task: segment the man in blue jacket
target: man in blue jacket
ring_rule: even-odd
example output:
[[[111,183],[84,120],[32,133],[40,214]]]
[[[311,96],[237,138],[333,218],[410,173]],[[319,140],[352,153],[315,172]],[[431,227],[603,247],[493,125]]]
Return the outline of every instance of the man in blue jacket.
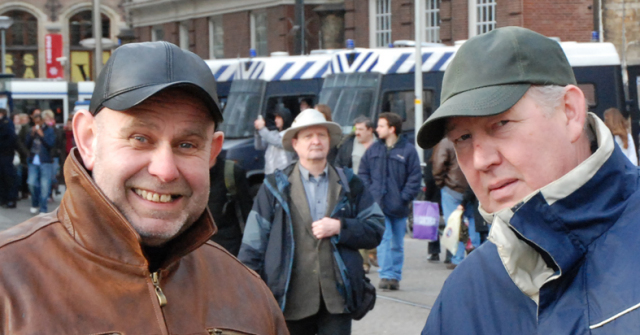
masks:
[[[51,152],[55,144],[56,139],[54,129],[46,125],[43,121],[42,116],[38,114],[33,116],[34,126],[27,132],[26,145],[30,152],[28,160],[28,182],[32,200],[32,205],[30,211],[32,214],[43,213],[47,213],[47,201],[52,184],[53,168],[53,159]]]
[[[453,142],[460,166],[480,203],[480,209],[487,222],[493,222],[488,240],[460,264],[447,280],[428,318],[423,334],[634,334],[640,329],[640,288],[637,283],[640,272],[638,257],[640,228],[640,171],[629,162],[615,143],[610,131],[596,115],[587,112],[584,93],[578,87],[571,67],[561,47],[557,42],[524,28],[504,27],[470,39],[462,45],[445,72],[440,106],[421,128],[418,135],[420,147],[432,147],[445,135]]]
[[[283,148],[298,153],[299,161],[266,177],[254,201],[254,206],[248,217],[238,258],[261,276],[271,290],[284,313],[288,329],[292,335],[314,334],[325,335],[351,335],[351,318],[356,316],[363,291],[364,271],[360,254],[357,249],[374,249],[380,242],[383,233],[382,212],[359,178],[349,169],[336,168],[327,162],[328,151],[339,143],[342,133],[341,128],[337,123],[326,121],[324,115],[316,110],[308,109],[299,114],[282,138]]]
[[[380,113],[378,121],[377,132],[380,140],[372,145],[365,153],[361,161],[358,175],[368,187],[385,215],[385,233],[377,252],[378,256],[380,282],[379,289],[399,290],[399,283],[402,278],[402,270],[404,258],[404,238],[409,210],[408,204],[418,195],[422,178],[419,159],[415,147],[402,136],[402,119],[399,115],[392,113]]]

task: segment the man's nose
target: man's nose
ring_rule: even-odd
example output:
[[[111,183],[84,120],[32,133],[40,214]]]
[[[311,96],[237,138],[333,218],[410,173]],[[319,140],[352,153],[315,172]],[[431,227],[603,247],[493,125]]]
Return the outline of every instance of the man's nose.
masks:
[[[474,168],[479,171],[486,171],[491,168],[491,167],[500,163],[500,155],[498,150],[490,142],[486,141],[476,141],[473,145],[473,158]]]
[[[148,170],[151,175],[156,177],[163,182],[170,182],[179,178],[179,172],[176,164],[174,152],[169,144],[164,144],[158,146],[153,152],[151,161]]]

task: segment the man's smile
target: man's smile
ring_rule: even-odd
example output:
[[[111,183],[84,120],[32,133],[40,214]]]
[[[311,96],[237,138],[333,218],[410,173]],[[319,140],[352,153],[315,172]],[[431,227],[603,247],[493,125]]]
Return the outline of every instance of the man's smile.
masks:
[[[182,197],[182,195],[163,194],[141,189],[136,188],[132,188],[133,191],[142,198],[149,201],[153,202],[162,203],[167,203],[172,202]]]

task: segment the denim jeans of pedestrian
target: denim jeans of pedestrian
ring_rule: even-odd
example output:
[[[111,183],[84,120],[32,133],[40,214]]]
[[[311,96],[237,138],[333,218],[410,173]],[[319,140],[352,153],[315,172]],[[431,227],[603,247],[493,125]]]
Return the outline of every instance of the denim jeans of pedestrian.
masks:
[[[404,237],[406,230],[407,217],[401,218],[396,218],[385,216],[385,229],[382,240],[377,249],[378,263],[380,267],[379,272],[379,277],[383,279],[395,279],[400,281],[402,277],[402,270],[404,259]]]
[[[29,164],[29,171],[28,182],[32,200],[32,207],[39,207],[41,213],[47,213],[47,201],[50,193],[53,168],[53,163],[44,163],[39,165]]]
[[[443,216],[446,225],[446,223],[451,213],[456,210],[458,206],[462,203],[463,198],[463,194],[456,191],[446,186],[441,189],[441,204]],[[451,253],[447,250],[447,258],[451,257]]]
[[[60,162],[59,157],[54,157],[53,160],[52,180],[52,184],[55,184],[57,181],[57,177],[60,167]]]

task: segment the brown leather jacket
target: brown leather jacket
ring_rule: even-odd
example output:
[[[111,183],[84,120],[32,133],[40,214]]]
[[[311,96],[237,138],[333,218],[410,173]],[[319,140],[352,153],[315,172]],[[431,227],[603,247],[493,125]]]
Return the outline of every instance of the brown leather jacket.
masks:
[[[218,245],[207,241],[216,229],[208,210],[187,230],[168,244],[169,251],[158,272],[150,273],[147,260],[140,245],[139,237],[119,211],[107,200],[84,168],[75,148],[65,165],[66,192],[59,208],[52,213],[41,215],[0,233],[0,334],[270,334],[288,334],[282,313],[271,293],[259,276],[247,268]]]
[[[433,150],[432,156],[431,158],[433,166],[433,174],[436,185],[441,189],[446,186],[460,193],[464,193],[468,187],[468,183],[458,164],[454,147],[452,142],[446,137],[444,137]]]

